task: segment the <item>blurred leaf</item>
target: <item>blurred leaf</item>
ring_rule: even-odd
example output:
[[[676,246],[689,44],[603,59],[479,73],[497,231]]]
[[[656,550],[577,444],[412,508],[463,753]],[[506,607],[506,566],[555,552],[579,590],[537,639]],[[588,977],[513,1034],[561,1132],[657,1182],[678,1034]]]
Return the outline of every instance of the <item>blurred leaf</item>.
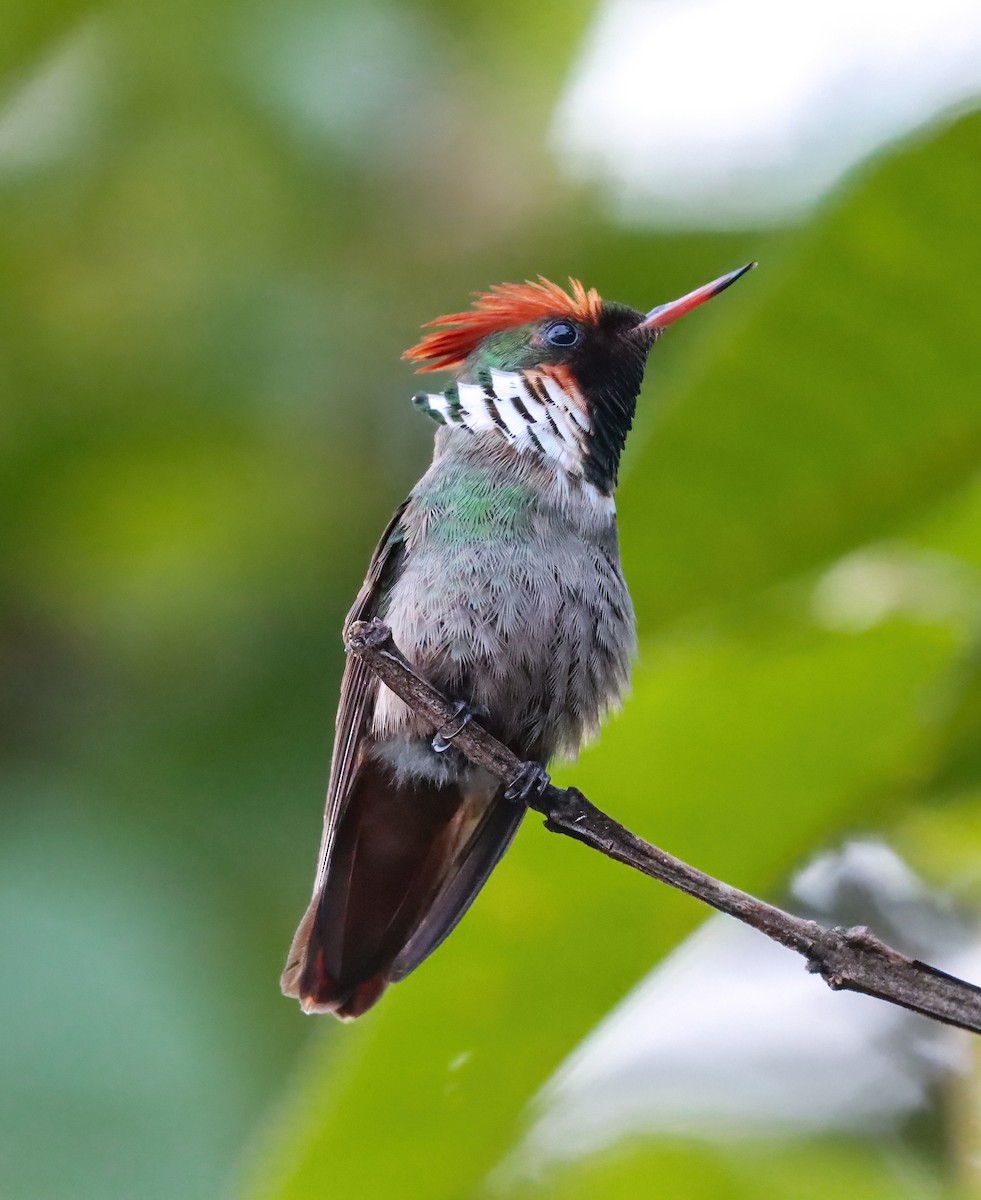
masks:
[[[974,472],[981,443],[981,413],[968,380],[976,377],[974,267],[963,249],[973,218],[963,181],[979,176],[979,121],[968,121],[880,169],[824,221],[790,270],[764,288],[757,315],[725,343],[686,401],[669,406],[654,437],[634,451],[621,499],[626,567],[643,621],[666,618],[791,574],[884,532]],[[505,1152],[518,1131],[523,1106],[565,1054],[652,961],[677,941],[699,916],[691,904],[527,831],[451,944],[357,1029],[324,1033],[328,1055],[342,1036],[348,1043],[344,1069],[326,1072],[322,1050],[312,1058],[252,1194],[265,1200],[301,1200],[330,1188],[433,1197],[466,1195]],[[858,637],[800,632],[784,639],[761,627],[743,641],[706,638],[649,644],[629,711],[575,771],[576,783],[632,825],[720,876],[755,889],[776,881],[812,841],[842,824],[863,790],[889,804],[883,778],[901,778],[918,751],[923,688],[940,679],[954,649],[950,639],[896,623]],[[649,829],[652,790],[659,819]],[[915,294],[915,334],[908,314]]]
[[[973,653],[959,665],[956,675],[957,686],[944,722],[935,765],[928,782],[928,790],[953,793],[970,789],[981,790],[981,647],[976,647]]]
[[[879,171],[809,233],[668,236],[622,229],[561,175],[546,148],[550,113],[593,4],[305,0],[152,4],[11,1],[2,10],[0,180],[0,496],[7,534],[0,566],[0,736],[5,804],[0,915],[12,965],[0,1001],[0,1073],[11,1081],[0,1127],[0,1190],[21,1200],[215,1194],[305,1033],[312,1043],[265,1170],[295,1196],[349,1187],[442,1196],[469,1193],[514,1143],[526,1097],[629,984],[702,917],[697,907],[530,825],[451,943],[355,1030],[304,1020],[274,987],[291,924],[306,899],[340,658],[337,631],[376,535],[428,455],[430,432],[407,401],[415,383],[397,357],[423,320],[457,307],[472,288],[537,272],[580,274],[610,296],[649,306],[753,255],[764,269],[659,347],[651,392],[665,403],[643,401],[621,495],[626,563],[646,629],[738,595],[743,606],[647,641],[635,702],[574,774],[604,804],[675,849],[752,887],[782,882],[789,864],[843,824],[893,817],[936,766],[930,723],[964,711],[963,674],[938,683],[962,627],[910,611],[860,635],[809,629],[810,595],[796,584],[762,601],[752,590],[911,519],[928,551],[978,565],[977,527],[953,498],[977,452],[973,209],[978,171],[975,120]],[[775,1155],[746,1170],[687,1146],[676,1156],[704,1186],[769,1186]],[[969,793],[943,793],[950,820],[929,844],[965,872],[975,847]],[[844,1155],[841,1191],[860,1195],[866,1168]],[[970,751],[970,720],[951,743]]]
[[[13,1200],[50,1196],[137,1197],[146,1200],[213,1200],[269,1068],[265,1047],[249,1038],[257,1013],[240,986],[257,967],[244,936],[229,937],[233,917],[216,897],[216,863],[195,870],[189,857],[181,859],[160,835],[149,837],[128,824],[102,819],[74,781],[65,787],[77,808],[52,837],[47,810],[59,797],[34,793],[36,808],[18,818],[6,811],[0,858],[0,957],[5,964],[4,1025],[17,1034],[0,1042],[0,1117],[5,1143],[0,1162],[0,1194]]]
[[[981,460],[981,343],[975,334],[981,319],[981,255],[973,199],[981,189],[981,117],[971,117],[878,168],[849,192],[841,206],[818,223],[789,263],[767,263],[718,302],[731,312],[728,335],[715,340],[693,388],[667,400],[660,418],[647,416],[643,396],[620,496],[624,556],[642,627],[802,570],[887,533],[974,475]],[[657,404],[656,349],[652,389]]]
[[[958,571],[969,584],[973,607],[969,614],[973,643],[952,675],[942,709],[937,715],[940,730],[932,768],[919,784],[924,793],[955,793],[981,789],[981,477],[975,476],[965,487],[957,489],[943,503],[923,514],[903,536],[912,544],[934,555],[936,570]]]
[[[34,62],[45,50],[49,49],[65,34],[79,23],[81,18],[101,7],[89,0],[6,0],[3,16],[3,36],[0,40],[0,95],[4,83]]]
[[[938,1200],[956,1193],[932,1181],[925,1192],[923,1166],[910,1155],[891,1153],[852,1141],[830,1141],[807,1144],[735,1144],[725,1147],[668,1142],[623,1149],[584,1163],[578,1162],[548,1181],[545,1189],[519,1187],[509,1194],[518,1200],[545,1195],[551,1200],[616,1200],[649,1195],[654,1180],[659,1194],[678,1200],[719,1200],[722,1196],[738,1200],[824,1200],[830,1195],[845,1195],[851,1200],[921,1200],[926,1195]]]
[[[436,1198],[467,1195],[514,1141],[526,1101],[589,1028],[649,966],[702,918],[698,906],[559,839],[529,828],[494,876],[475,910],[443,950],[354,1029],[325,1028],[323,1046],[313,1051],[252,1196],[266,1200],[300,1200],[330,1190]],[[897,624],[857,637],[802,631],[730,641],[706,636],[645,645],[643,671],[627,712],[573,772],[578,786],[628,824],[725,879],[756,889],[775,882],[810,843],[849,819],[850,809],[882,776],[901,769],[916,740],[918,697],[949,662],[950,641],[936,632]],[[327,1069],[340,1038],[348,1042],[343,1070]]]
[[[910,806],[888,836],[911,865],[936,886],[953,892],[961,903],[981,904],[981,670],[981,479],[976,477],[924,511],[902,533],[902,544],[924,556],[922,562],[945,585],[954,584],[968,602],[964,606],[969,644],[930,703],[929,718],[934,728],[932,751],[908,782]]]

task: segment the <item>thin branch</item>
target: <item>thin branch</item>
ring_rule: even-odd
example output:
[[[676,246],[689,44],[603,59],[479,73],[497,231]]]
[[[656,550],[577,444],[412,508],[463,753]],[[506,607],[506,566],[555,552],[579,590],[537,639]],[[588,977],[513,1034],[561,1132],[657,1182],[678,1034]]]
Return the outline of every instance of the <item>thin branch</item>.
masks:
[[[830,928],[786,912],[714,878],[641,839],[601,811],[575,788],[561,790],[549,784],[529,805],[546,816],[545,828],[582,842],[609,857],[688,894],[760,931],[770,938],[805,957],[809,971],[820,975],[832,989],[850,990],[874,996],[946,1023],[981,1034],[981,989],[892,949],[864,927]],[[394,642],[389,627],[378,620],[354,623],[348,631],[347,652],[358,655],[390,689],[431,722],[434,731],[457,729],[456,707],[410,665]],[[473,720],[454,733],[453,745],[467,758],[509,785],[522,776],[527,765]]]

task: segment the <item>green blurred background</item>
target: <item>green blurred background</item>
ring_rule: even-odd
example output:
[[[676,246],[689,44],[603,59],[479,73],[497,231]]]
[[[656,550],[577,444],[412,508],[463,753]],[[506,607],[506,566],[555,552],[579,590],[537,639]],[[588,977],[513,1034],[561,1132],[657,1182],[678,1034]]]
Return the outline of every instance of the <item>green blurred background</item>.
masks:
[[[399,357],[422,323],[497,280],[577,275],[609,297],[647,308],[755,257],[763,268],[663,342],[645,387],[619,490],[624,558],[640,621],[641,651],[631,704],[567,777],[638,831],[735,884],[775,896],[807,856],[855,831],[882,835],[928,880],[968,908],[981,898],[981,235],[981,118],[966,116],[881,152],[794,224],[726,233],[621,224],[598,191],[570,183],[552,154],[548,125],[594,14],[592,4],[305,0],[93,5],[81,0],[8,0],[0,17],[0,436],[3,538],[0,562],[0,1196],[21,1200],[373,1197],[668,1197],[955,1196],[977,1194],[978,1120],[970,1075],[948,1091],[927,1132],[717,1145],[660,1136],[518,1184],[492,1174],[523,1136],[530,1101],[571,1050],[630,987],[705,919],[699,907],[529,824],[464,924],[440,953],[356,1027],[305,1018],[277,993],[279,968],[310,887],[342,655],[338,632],[378,532],[427,462],[432,429],[408,404],[416,382]]]

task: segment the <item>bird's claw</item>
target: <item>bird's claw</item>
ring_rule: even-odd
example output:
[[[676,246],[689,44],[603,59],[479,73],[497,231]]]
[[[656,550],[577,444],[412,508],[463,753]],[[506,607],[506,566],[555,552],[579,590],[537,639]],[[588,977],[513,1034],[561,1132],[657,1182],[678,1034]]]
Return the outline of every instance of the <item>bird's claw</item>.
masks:
[[[550,783],[550,777],[543,764],[531,761],[523,764],[521,770],[504,791],[504,796],[506,800],[527,805],[531,800],[541,795]]]
[[[464,701],[457,701],[454,707],[454,713],[450,722],[436,733],[432,740],[432,750],[438,754],[445,753],[450,747],[453,740],[469,722],[475,718],[485,718],[488,714],[486,709],[478,705],[472,705]]]

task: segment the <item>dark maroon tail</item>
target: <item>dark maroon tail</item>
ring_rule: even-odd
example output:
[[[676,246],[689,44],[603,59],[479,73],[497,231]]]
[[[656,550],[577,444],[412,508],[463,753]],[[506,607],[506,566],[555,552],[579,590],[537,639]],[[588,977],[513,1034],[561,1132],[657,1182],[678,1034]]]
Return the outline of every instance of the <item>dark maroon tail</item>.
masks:
[[[462,915],[510,841],[521,815],[520,807],[490,796],[464,796],[457,784],[440,786],[430,781],[397,782],[386,766],[365,758],[358,767],[356,779],[335,835],[322,888],[313,898],[294,939],[282,984],[285,994],[297,997],[306,1012],[329,1011],[351,1020],[373,1006],[391,980],[407,973],[404,950],[418,946],[420,931],[427,944],[422,954],[411,952],[412,967],[434,947]],[[510,820],[504,825],[485,818],[500,805],[508,806]],[[435,915],[440,936],[426,936]],[[488,833],[496,844],[496,853],[488,854]],[[461,886],[461,878],[469,878],[469,886]]]

